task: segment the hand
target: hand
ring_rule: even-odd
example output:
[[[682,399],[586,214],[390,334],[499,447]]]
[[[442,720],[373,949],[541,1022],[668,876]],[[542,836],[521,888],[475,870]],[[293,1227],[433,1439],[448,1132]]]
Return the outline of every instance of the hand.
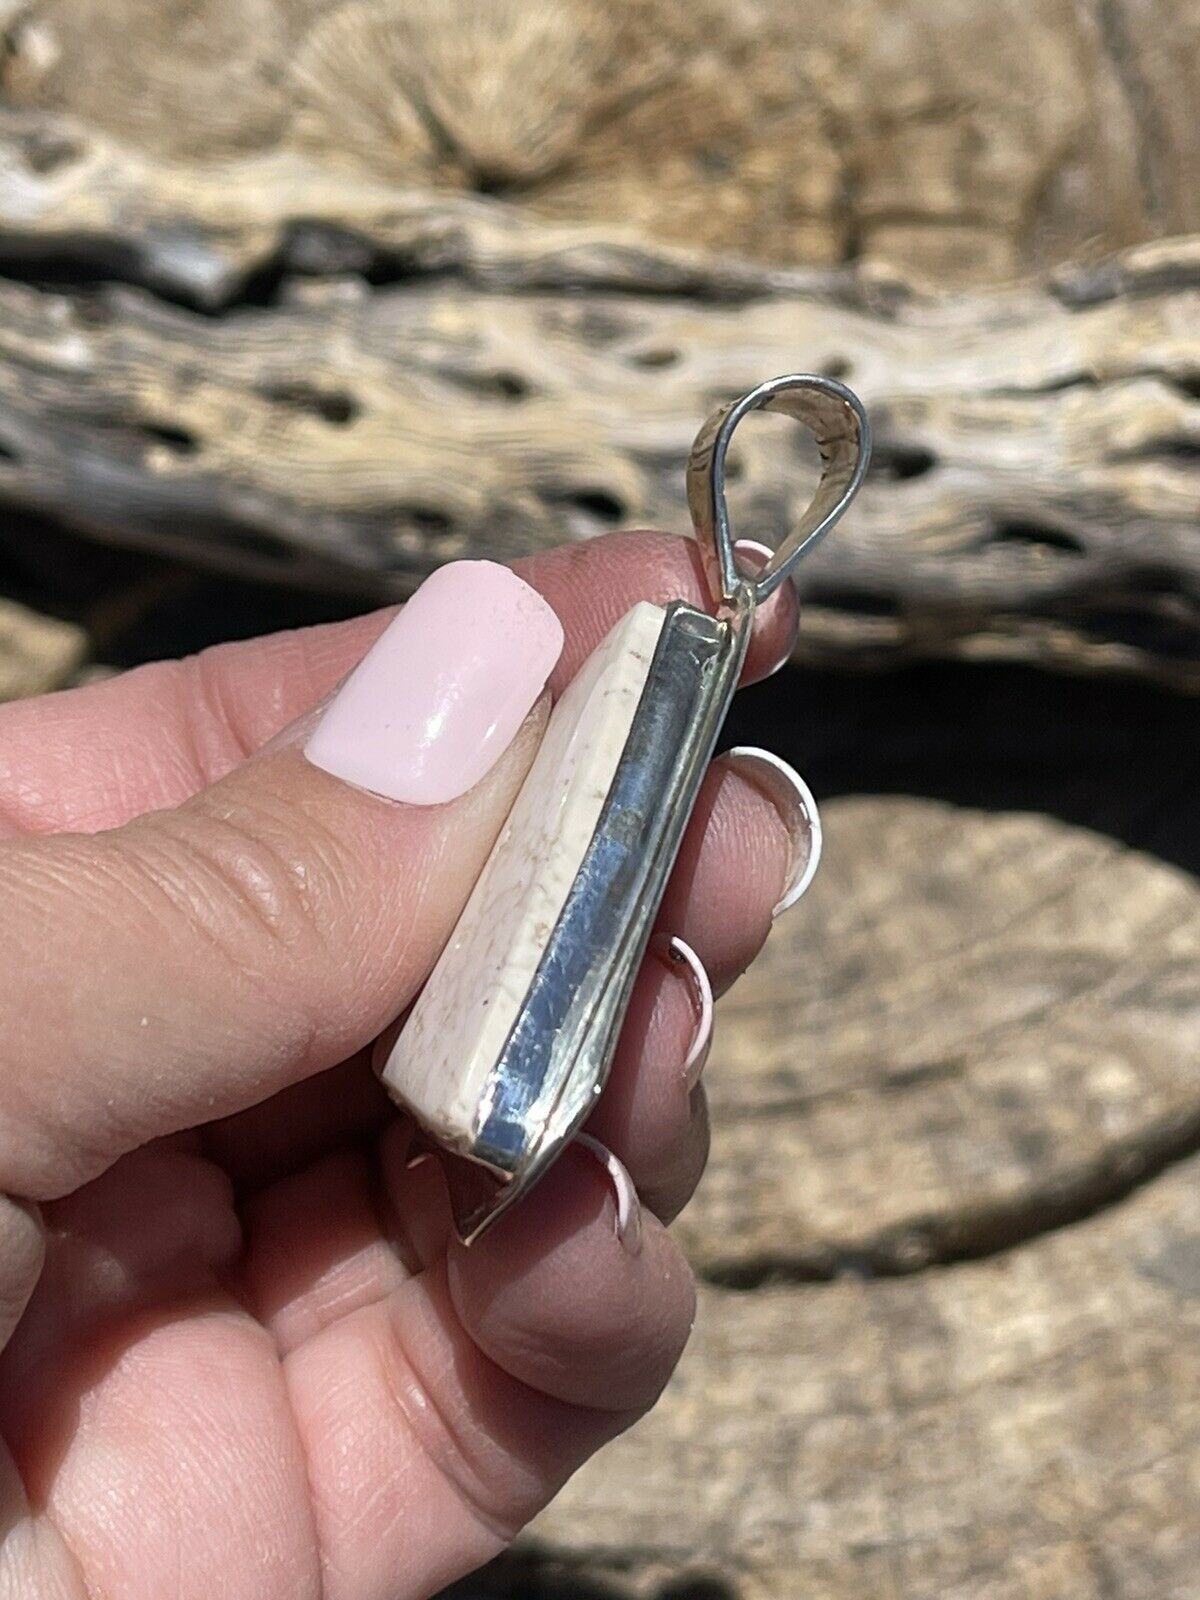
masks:
[[[453,1239],[437,1164],[406,1165],[412,1127],[390,1109],[369,1067],[370,1043],[413,998],[462,906],[533,754],[532,717],[486,777],[462,799],[434,808],[389,805],[318,770],[287,740],[246,759],[329,691],[386,626],[386,614],[213,650],[84,689],[0,709],[0,1274],[0,1492],[4,1496],[0,1597],[25,1600],[401,1600],[428,1595],[495,1555],[583,1460],[653,1403],[682,1349],[694,1310],[689,1271],[663,1225],[690,1197],[708,1150],[703,1091],[686,1082],[696,1017],[686,978],[650,956],[642,970],[610,1083],[589,1129],[625,1163],[644,1202],[643,1245],[636,1255],[616,1238],[613,1196],[601,1165],[572,1148],[536,1190],[469,1251]],[[695,948],[719,990],[757,953],[786,882],[795,845],[765,787],[727,760],[710,771],[659,921]],[[566,637],[555,693],[635,599],[702,595],[694,547],[659,535],[625,535],[538,557],[520,571],[558,610]],[[790,647],[797,619],[790,590],[771,601],[757,627],[747,673],[768,671]]]

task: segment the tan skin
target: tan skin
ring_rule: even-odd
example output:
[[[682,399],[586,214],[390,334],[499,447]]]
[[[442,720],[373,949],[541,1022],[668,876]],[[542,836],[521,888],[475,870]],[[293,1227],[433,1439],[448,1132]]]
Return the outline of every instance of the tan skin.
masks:
[[[617,1242],[609,1182],[592,1158],[572,1149],[533,1195],[469,1252],[452,1239],[437,1166],[407,1167],[411,1128],[385,1104],[369,1069],[369,1044],[415,994],[457,913],[536,745],[541,706],[494,771],[462,801],[426,811],[385,805],[310,767],[293,745],[245,758],[324,695],[361,655],[387,619],[379,617],[231,646],[62,695],[0,709],[0,1191],[0,1428],[1,1600],[417,1600],[492,1557],[590,1454],[653,1403],[682,1350],[694,1311],[690,1273],[663,1225],[690,1197],[708,1150],[703,1090],[689,1094],[682,1071],[694,1018],[685,979],[652,960],[643,968],[610,1083],[591,1128],[629,1167],[646,1210],[640,1255]],[[758,952],[787,869],[788,839],[769,802],[720,762],[709,775],[660,919],[697,949],[719,990]],[[559,610],[568,642],[551,688],[558,692],[605,631],[637,598],[702,597],[694,548],[661,535],[625,535],[542,556],[520,570]],[[747,676],[769,671],[794,639],[795,603],[786,592],[759,619]]]

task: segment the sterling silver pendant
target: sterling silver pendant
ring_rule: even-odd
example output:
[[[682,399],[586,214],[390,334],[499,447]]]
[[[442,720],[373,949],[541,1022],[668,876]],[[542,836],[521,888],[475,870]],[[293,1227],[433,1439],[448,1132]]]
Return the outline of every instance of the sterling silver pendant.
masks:
[[[445,1155],[457,1231],[470,1242],[532,1186],[581,1128],[604,1085],[632,989],[678,849],[741,672],[757,605],[768,598],[845,511],[863,480],[869,457],[869,427],[861,402],[833,379],[802,375],[772,379],[715,414],[701,429],[689,458],[686,492],[714,603],[712,614],[681,602],[636,605],[597,648],[557,703],[532,768],[461,917],[389,1056],[381,1076],[391,1093]],[[754,409],[781,412],[803,424],[818,441],[822,475],[809,509],[756,576],[744,575],[735,556],[725,497],[725,466],[730,440],[741,419]]]

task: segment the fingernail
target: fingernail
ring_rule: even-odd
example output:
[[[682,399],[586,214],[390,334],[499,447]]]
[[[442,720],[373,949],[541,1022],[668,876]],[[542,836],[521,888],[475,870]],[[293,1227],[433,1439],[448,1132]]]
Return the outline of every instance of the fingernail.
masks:
[[[772,752],[756,747],[734,747],[723,757],[733,765],[772,802],[782,819],[789,836],[791,851],[788,879],[782,895],[771,915],[776,918],[795,904],[807,890],[819,865],[823,839],[821,822],[816,802],[809,788],[790,765]]]
[[[770,547],[758,541],[744,538],[736,540],[733,547],[735,556],[741,557],[743,569],[748,568],[751,575],[757,574],[767,564],[773,553]]]
[[[628,1171],[620,1160],[595,1138],[585,1133],[579,1133],[574,1142],[593,1156],[604,1168],[613,1184],[617,1206],[616,1227],[616,1238],[630,1254],[636,1256],[640,1254],[643,1242],[640,1200]]]
[[[439,568],[419,588],[335,694],[305,746],[306,757],[319,768],[378,795],[413,805],[438,805],[459,797],[482,779],[512,741],[541,692],[562,650],[563,632],[556,614],[540,595],[506,567],[489,561],[462,561]]]
[[[434,1147],[422,1140],[415,1140],[404,1161],[404,1171],[412,1171],[425,1164],[438,1159],[438,1153]]]
[[[693,948],[679,937],[660,935],[654,939],[652,949],[673,969],[683,967],[694,1013],[693,1039],[683,1065],[685,1080],[689,1092],[695,1089],[701,1078],[711,1047],[714,1018],[714,998],[710,980],[702,963]]]
[[[749,539],[739,539],[734,542],[734,555],[741,558],[740,565],[751,576],[759,573],[775,553],[766,545],[758,541]],[[787,641],[777,661],[767,672],[763,673],[761,680],[773,676],[789,663],[797,638],[794,631]],[[765,603],[768,608],[777,602],[778,591]]]

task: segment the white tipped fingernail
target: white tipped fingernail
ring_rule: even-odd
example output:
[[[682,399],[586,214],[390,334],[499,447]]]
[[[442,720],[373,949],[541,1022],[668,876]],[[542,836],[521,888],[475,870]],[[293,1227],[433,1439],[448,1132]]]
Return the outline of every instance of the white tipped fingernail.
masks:
[[[412,1171],[424,1164],[438,1159],[438,1152],[419,1128],[414,1130],[403,1162],[405,1171]]]
[[[796,904],[809,887],[817,870],[822,852],[822,827],[816,802],[806,783],[788,763],[774,753],[758,747],[742,746],[729,750],[723,758],[733,765],[772,802],[784,823],[791,843],[791,857],[788,878],[783,892],[772,913],[774,919]]]
[[[690,945],[677,936],[660,935],[655,938],[652,949],[673,969],[684,968],[695,1019],[693,1038],[683,1065],[683,1071],[688,1091],[693,1090],[699,1082],[710,1051],[714,1022],[714,998],[710,980],[702,962]]]
[[[640,1201],[628,1170],[616,1156],[595,1138],[585,1133],[579,1133],[573,1141],[594,1157],[605,1170],[614,1187],[617,1211],[616,1220],[616,1238],[632,1256],[640,1255],[642,1247],[642,1222]]]

